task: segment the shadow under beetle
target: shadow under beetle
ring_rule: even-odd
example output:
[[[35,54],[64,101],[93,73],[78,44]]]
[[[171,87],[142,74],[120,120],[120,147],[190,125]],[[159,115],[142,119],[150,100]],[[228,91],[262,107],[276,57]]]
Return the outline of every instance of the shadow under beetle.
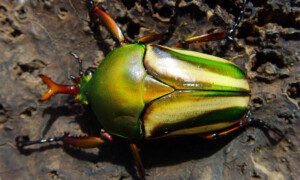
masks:
[[[72,54],[80,63],[79,77],[72,77],[77,85],[59,85],[50,80],[47,76],[39,75],[49,87],[48,92],[39,100],[43,101],[58,93],[72,94],[76,96],[75,101],[90,105],[104,129],[98,137],[76,137],[66,134],[60,137],[31,141],[20,136],[16,139],[19,148],[38,143],[61,141],[65,144],[83,148],[96,147],[111,141],[116,136],[129,140],[132,153],[134,157],[140,179],[145,179],[145,172],[136,144],[137,140],[144,139],[148,140],[175,136],[196,134],[205,138],[214,138],[247,126],[257,126],[273,132],[283,138],[282,132],[276,128],[269,125],[262,121],[249,118],[249,112],[250,91],[246,76],[238,66],[227,60],[214,56],[186,50],[189,44],[203,44],[211,41],[225,39],[233,39],[233,35],[243,15],[246,1],[243,1],[243,7],[240,15],[232,29],[218,33],[214,33],[188,38],[178,42],[174,48],[159,45],[145,44],[156,40],[168,41],[175,28],[176,14],[180,0],[176,0],[175,13],[171,25],[168,30],[162,33],[148,36],[139,39],[133,44],[128,44],[120,29],[112,18],[100,9],[91,0],[87,2],[91,13],[98,17],[104,25],[110,32],[120,46],[109,53],[98,67],[93,74],[89,70],[85,75],[82,71],[81,61],[76,54]]]

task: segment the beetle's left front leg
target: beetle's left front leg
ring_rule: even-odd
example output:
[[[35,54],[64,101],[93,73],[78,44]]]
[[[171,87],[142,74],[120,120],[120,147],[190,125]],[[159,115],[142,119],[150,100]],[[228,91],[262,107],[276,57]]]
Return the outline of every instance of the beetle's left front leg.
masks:
[[[26,146],[32,145],[35,144],[49,143],[61,141],[65,144],[70,145],[75,147],[86,148],[90,148],[97,147],[106,143],[112,141],[112,137],[107,133],[101,133],[101,136],[99,137],[93,137],[83,136],[81,137],[71,136],[67,133],[66,132],[63,136],[59,137],[50,138],[46,139],[42,139],[34,141],[30,141],[28,137],[26,136],[18,136],[16,139],[17,147],[21,150]]]

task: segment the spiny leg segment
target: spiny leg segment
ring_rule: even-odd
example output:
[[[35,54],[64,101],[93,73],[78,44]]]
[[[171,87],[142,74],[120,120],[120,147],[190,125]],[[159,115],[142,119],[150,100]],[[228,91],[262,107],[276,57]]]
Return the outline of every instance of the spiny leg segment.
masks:
[[[65,133],[63,136],[45,139],[36,140],[34,141],[30,141],[27,136],[19,136],[16,138],[17,146],[19,149],[23,149],[24,147],[29,146],[35,144],[51,143],[56,142],[60,142],[60,141],[67,145],[70,145],[75,147],[86,148],[90,148],[97,147],[113,140],[110,134],[103,132],[105,133],[101,133],[100,137],[92,137],[84,136],[78,137],[74,136],[70,136],[69,133]]]

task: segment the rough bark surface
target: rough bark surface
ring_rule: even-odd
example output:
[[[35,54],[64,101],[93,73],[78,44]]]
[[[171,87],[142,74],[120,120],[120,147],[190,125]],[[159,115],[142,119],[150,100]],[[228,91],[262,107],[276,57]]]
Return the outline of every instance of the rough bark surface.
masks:
[[[127,141],[120,139],[108,146],[86,150],[66,147],[59,144],[33,146],[22,154],[16,149],[15,138],[20,135],[28,135],[32,140],[46,137],[61,136],[65,131],[75,135],[98,135],[100,127],[92,111],[87,107],[67,102],[73,98],[59,94],[46,102],[37,101],[48,88],[37,75],[42,74],[49,76],[58,83],[67,84],[71,83],[69,76],[78,74],[78,64],[69,52],[76,52],[83,61],[84,69],[96,68],[106,54],[115,48],[115,44],[109,33],[104,27],[91,24],[85,1],[81,0],[16,1],[0,0],[0,128],[0,179],[138,179]],[[278,144],[272,144],[262,130],[255,128],[249,128],[241,132],[237,132],[213,141],[205,140],[194,137],[181,137],[140,143],[142,158],[146,169],[147,179],[300,179],[299,133],[300,129],[300,68],[299,64],[300,16],[300,1],[262,0],[251,0],[246,6],[245,16],[240,25],[235,41],[229,44],[225,41],[211,42],[206,45],[189,47],[192,50],[218,56],[231,60],[240,66],[248,75],[252,93],[252,117],[263,120],[288,133]],[[128,40],[133,40],[139,37],[164,31],[169,27],[174,11],[174,1],[160,0],[149,1],[145,0],[101,0],[99,5],[118,23]],[[165,45],[172,46],[179,40],[186,37],[221,31],[232,27],[235,18],[239,15],[240,1],[182,0],[179,9],[177,27],[172,37]]]

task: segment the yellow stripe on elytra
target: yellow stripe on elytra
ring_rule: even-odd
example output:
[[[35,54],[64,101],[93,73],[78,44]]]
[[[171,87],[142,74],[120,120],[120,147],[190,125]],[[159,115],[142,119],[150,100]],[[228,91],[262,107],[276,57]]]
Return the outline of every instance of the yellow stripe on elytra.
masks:
[[[182,88],[189,87],[189,82],[192,86],[203,85],[208,84],[208,85],[229,87],[238,88],[246,90],[249,90],[249,85],[246,79],[239,79],[228,76],[218,74],[205,69],[199,65],[199,67],[191,63],[172,58],[171,56],[162,57],[158,58],[154,51],[148,51],[148,57],[152,57],[152,61],[147,61],[150,67],[156,67],[151,69],[158,74],[162,74],[166,76],[159,77],[157,78],[161,78],[169,83],[177,83],[173,85],[178,89]],[[227,63],[232,63],[223,59],[219,60],[220,59],[214,57],[214,59],[218,59],[218,61],[222,61],[221,60]],[[169,81],[166,77],[177,81]],[[164,67],[168,67],[168,72],[165,72],[166,68]],[[204,54],[206,56],[210,56],[205,54]],[[191,55],[190,51],[188,51]]]
[[[155,45],[156,46],[161,47],[161,48],[181,54],[189,56],[198,57],[212,61],[220,62],[222,63],[231,64],[235,66],[236,66],[235,64],[225,59],[215,56],[207,54],[201,53],[194,51],[180,49],[174,48],[170,48],[165,46]],[[147,45],[150,46],[152,45]]]
[[[158,137],[160,138],[168,136],[181,135],[185,135],[198,134],[210,132],[222,129],[225,127],[229,127],[237,123],[239,120],[232,122],[224,122],[218,123],[207,125],[195,127],[183,129],[177,130],[169,133],[165,135]]]
[[[152,130],[159,126],[162,126],[168,124],[173,124],[185,121],[192,118],[198,117],[210,112],[229,108],[240,107],[247,107],[250,99],[248,96],[244,96],[212,97],[198,97],[200,98],[192,97],[188,99],[183,97],[179,97],[175,94],[174,96],[173,94],[154,102],[145,112],[144,119],[144,124],[146,137],[151,136]]]

